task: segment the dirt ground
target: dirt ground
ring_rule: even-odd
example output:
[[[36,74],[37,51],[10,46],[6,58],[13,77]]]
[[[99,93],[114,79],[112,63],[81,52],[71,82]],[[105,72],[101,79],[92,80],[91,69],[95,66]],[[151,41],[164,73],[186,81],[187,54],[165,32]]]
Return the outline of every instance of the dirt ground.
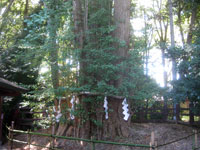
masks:
[[[108,141],[122,142],[120,143],[142,144],[149,145],[150,141],[151,133],[153,130],[155,134],[155,141],[157,141],[158,145],[170,142],[176,139],[180,139],[181,138],[189,135],[193,133],[194,128],[182,125],[177,124],[157,123],[144,123],[140,124],[134,123],[130,129],[130,137],[128,138],[123,138],[117,137],[114,139]],[[56,143],[56,147],[57,147],[62,150],[92,150],[92,145],[90,144],[85,144],[85,143],[66,140],[63,140],[57,139]],[[158,150],[192,150],[192,148],[194,136],[191,136],[187,138],[177,142],[167,145],[168,146],[159,147]],[[129,147],[125,146],[118,146],[102,144],[96,144],[95,146],[96,150],[148,150],[150,149],[148,148]],[[46,138],[37,136],[33,136],[31,139],[32,144],[39,144],[45,146],[50,146],[50,144],[51,138]],[[23,145],[15,143],[14,144],[14,150],[29,150],[29,147],[27,145]],[[16,139],[24,141],[27,141],[27,135],[16,135],[15,138]],[[32,146],[31,145],[31,150],[48,150],[45,148],[40,148]],[[200,146],[200,136],[198,140],[199,141],[198,145]],[[39,132],[48,132],[43,130]],[[107,141],[109,140],[104,139]]]

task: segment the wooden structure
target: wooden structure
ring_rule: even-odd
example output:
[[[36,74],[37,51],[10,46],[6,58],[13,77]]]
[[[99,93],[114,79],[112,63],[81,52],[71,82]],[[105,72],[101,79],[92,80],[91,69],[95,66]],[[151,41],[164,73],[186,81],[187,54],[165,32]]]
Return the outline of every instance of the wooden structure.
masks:
[[[2,78],[0,78],[0,145],[2,142],[2,131],[3,115],[2,108],[4,96],[18,96],[22,94],[23,93],[27,92],[27,89],[21,87],[9,81]]]
[[[143,107],[137,108],[132,117],[132,121],[138,123],[155,122],[173,122],[174,112],[176,112],[176,118],[180,118],[177,121],[177,123],[179,123],[191,125],[200,125],[200,112],[193,112],[193,110],[192,110],[194,106],[193,107],[189,106],[192,104],[190,103],[188,107],[176,107],[176,109],[175,111],[173,107],[165,109],[164,106],[158,106],[149,108],[145,108]],[[167,115],[167,119],[166,120],[164,116],[165,114]],[[195,121],[194,117],[195,118],[199,118],[199,119]]]
[[[29,111],[32,109],[28,107],[23,107],[19,109],[19,115],[17,119],[18,122],[15,123],[18,128],[21,129],[25,130],[29,129],[33,129],[31,128],[36,127],[34,124],[35,121],[39,121],[45,119],[47,117],[47,113],[45,111],[37,112]],[[39,115],[40,117],[35,118],[34,115]]]

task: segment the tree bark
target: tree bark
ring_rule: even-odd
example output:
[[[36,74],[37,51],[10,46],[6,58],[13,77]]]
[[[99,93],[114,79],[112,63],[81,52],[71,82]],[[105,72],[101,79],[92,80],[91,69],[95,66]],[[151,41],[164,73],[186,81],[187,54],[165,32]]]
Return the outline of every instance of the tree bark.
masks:
[[[189,29],[187,37],[187,44],[191,44],[192,42],[193,33],[192,33],[194,30],[196,20],[197,14],[197,6],[193,6],[192,11],[191,19],[189,27]]]
[[[79,95],[81,105],[87,118],[81,118],[79,123],[82,128],[76,128],[76,132],[79,133],[79,137],[89,138],[93,136],[98,134],[98,138],[108,136],[113,138],[118,135],[119,136],[128,136],[129,132],[128,127],[129,122],[130,124],[130,118],[127,122],[123,120],[122,107],[122,103],[123,99],[118,100],[117,98],[110,97],[108,101],[110,110],[109,114],[109,118],[107,121],[104,116],[103,101],[100,102],[96,101],[97,97],[102,95],[89,94],[85,94]],[[107,8],[112,7],[106,4],[111,4],[111,0],[107,1],[88,1],[74,0],[73,6],[74,10],[73,12],[74,16],[74,22],[75,30],[74,28],[75,38],[75,42],[76,48],[81,49],[80,62],[80,76],[92,77],[99,81],[103,80],[98,76],[94,76],[88,73],[86,69],[85,69],[89,62],[83,61],[86,59],[87,61],[87,51],[84,50],[84,46],[91,42],[94,49],[98,49],[99,41],[97,31],[88,34],[84,31],[88,30],[93,30],[100,27],[104,27],[111,24],[111,20],[108,20],[108,23],[101,23],[93,22],[88,24],[89,17],[98,10]],[[128,54],[130,34],[130,7],[131,1],[129,0],[125,1],[123,0],[114,0],[114,14],[113,16],[116,27],[116,29],[113,34],[114,37],[118,39],[121,43],[125,43],[122,47],[117,41],[114,45],[117,50],[112,54],[121,57],[120,62],[116,62],[119,64],[125,59],[127,58]],[[122,77],[114,84],[118,87],[122,84]],[[87,84],[88,81],[83,81],[80,85],[82,86]],[[110,9],[108,14],[112,17],[112,9]],[[95,121],[102,123],[102,126],[98,126]],[[89,102],[85,100],[89,98],[95,99]],[[90,62],[93,57],[89,58]]]
[[[114,37],[118,39],[119,41],[119,43],[115,43],[117,44],[115,46],[117,50],[116,53],[117,56],[121,57],[121,60],[126,59],[128,55],[129,46],[130,40],[130,9],[131,1],[129,0],[123,1],[125,0],[114,0],[114,21],[117,28],[116,29],[114,33]],[[123,79],[123,75],[116,83],[116,87],[119,87],[122,83]],[[120,43],[124,43],[124,46],[120,45]],[[121,62],[122,61],[118,62],[120,64]]]
[[[172,5],[172,1],[170,0],[168,0],[169,10],[170,26],[171,43],[171,48],[173,49],[175,48],[175,44],[174,29],[173,14]],[[173,55],[172,58],[172,81],[176,81],[177,79],[176,63],[176,59]],[[174,120],[178,121],[179,118],[177,118],[177,114],[176,109],[177,111],[176,106],[177,108],[177,103],[178,102],[174,101],[174,107],[173,105],[174,111]]]
[[[180,2],[179,2],[178,6],[179,4],[177,16],[178,16],[178,26],[180,31],[182,43],[184,47],[185,44],[185,41],[183,31],[182,25],[181,12],[182,10]]]
[[[170,25],[170,29],[171,43],[171,47],[172,49],[175,48],[175,43],[174,30],[173,15],[172,5],[172,1],[170,0],[168,0],[169,10]],[[175,81],[177,77],[175,76],[177,76],[176,67],[176,61],[174,57],[172,57],[172,80]]]
[[[6,23],[5,20],[6,16],[10,10],[12,5],[14,1],[15,0],[10,0],[9,4],[5,10],[1,17],[2,18],[2,22],[0,26],[0,32],[1,34],[2,30],[4,27]]]
[[[162,0],[158,1],[157,2],[157,6],[159,11],[158,14],[154,14],[154,21],[156,28],[157,33],[159,37],[159,45],[161,50],[162,64],[163,72],[164,88],[167,88],[168,76],[167,77],[166,67],[166,63],[165,59],[166,61],[165,55],[167,39],[168,28],[169,24],[168,20],[169,19],[165,20],[162,13],[162,7],[163,5]],[[166,96],[162,97],[164,98],[164,114],[163,119],[166,120],[167,118],[167,100]],[[156,9],[154,5],[153,4],[154,9]],[[159,27],[158,28],[157,21],[159,25]]]
[[[24,13],[24,17],[23,15],[24,18],[24,20],[23,25],[25,29],[27,25],[28,24],[24,21],[26,20],[28,16],[29,6],[29,0],[26,0],[25,8]]]
[[[48,8],[49,10],[50,16],[47,28],[49,34],[48,45],[49,55],[50,53],[49,57],[51,70],[51,78],[54,90],[55,88],[56,90],[59,86],[59,74],[58,57],[58,46],[56,42],[57,37],[57,33],[59,21],[56,17],[55,10],[57,5],[56,0],[53,0]]]
[[[84,32],[83,25],[83,19],[82,12],[83,14],[82,5],[82,1],[80,0],[74,0],[73,3],[73,7],[74,23],[74,32],[76,36],[75,39],[75,43],[76,47],[81,49],[82,47],[83,49],[83,39],[84,41],[83,34],[83,30]]]
[[[9,4],[2,15],[2,18],[4,18],[10,10],[11,7],[14,1],[15,0],[10,0]]]

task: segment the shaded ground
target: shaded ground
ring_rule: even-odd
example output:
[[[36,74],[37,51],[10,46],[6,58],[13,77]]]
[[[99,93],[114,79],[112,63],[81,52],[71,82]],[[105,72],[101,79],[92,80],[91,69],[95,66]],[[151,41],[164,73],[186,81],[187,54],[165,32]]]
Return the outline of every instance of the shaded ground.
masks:
[[[131,136],[128,138],[123,138],[117,137],[113,140],[108,140],[110,141],[114,141],[126,143],[138,144],[142,144],[149,145],[151,132],[154,131],[155,133],[155,138],[158,143],[158,145],[162,144],[167,143],[176,139],[180,139],[181,138],[189,135],[193,133],[194,128],[176,124],[157,123],[148,123],[138,124],[134,123],[130,129]],[[92,150],[92,148],[91,144],[84,144],[84,143],[58,139],[56,142],[56,146],[63,150]],[[159,147],[159,150],[192,150],[192,145],[194,137],[195,136],[192,136],[182,140],[163,147]],[[101,144],[96,144],[96,150],[145,150],[145,149],[149,150],[149,148],[139,148],[133,147],[117,146]],[[45,146],[50,146],[50,144],[51,138],[47,138],[35,136],[33,136],[31,140],[32,144],[39,144]],[[14,143],[14,149],[17,150],[27,150],[30,148],[26,145],[23,145]],[[15,138],[16,139],[20,140],[27,141],[27,135],[16,135]],[[44,148],[39,148],[32,146],[31,145],[31,150],[48,150]],[[47,133],[48,131],[41,131],[39,132],[43,132]],[[200,143],[198,143],[199,145],[200,147]],[[200,141],[199,138],[198,141]]]

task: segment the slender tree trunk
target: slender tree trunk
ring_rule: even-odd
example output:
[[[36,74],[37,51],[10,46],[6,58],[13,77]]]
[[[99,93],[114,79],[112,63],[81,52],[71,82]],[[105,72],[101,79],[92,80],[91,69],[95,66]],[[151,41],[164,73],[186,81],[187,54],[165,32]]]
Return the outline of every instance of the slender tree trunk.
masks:
[[[10,0],[9,4],[1,16],[2,19],[2,23],[0,25],[0,32],[1,34],[2,30],[6,24],[6,20],[5,22],[6,18],[6,16],[10,10],[12,5],[14,2],[14,0]]]
[[[163,72],[164,86],[164,88],[167,88],[167,74],[166,69],[165,54],[165,48],[166,50],[165,42],[162,42],[161,47],[162,62]],[[167,108],[167,100],[166,96],[162,97],[164,98],[164,113],[163,120],[167,120],[167,113],[168,115]]]
[[[159,45],[161,50],[162,64],[163,72],[164,88],[167,88],[167,77],[165,56],[166,46],[167,39],[168,27],[168,20],[164,20],[162,16],[163,15],[161,9],[162,11],[162,7],[163,5],[162,0],[158,1],[157,2],[158,10],[159,10],[158,14],[154,14],[154,18],[155,18],[154,20],[156,28],[157,33],[159,37]],[[166,120],[167,118],[167,113],[168,115],[167,108],[167,97],[165,96],[163,96],[164,102],[164,113],[163,120]],[[159,27],[158,28],[157,21],[159,25]]]
[[[149,55],[148,42],[147,27],[146,12],[144,9],[144,19],[145,31],[144,35],[145,33],[144,37],[145,35],[145,53],[144,51],[145,55],[144,53],[145,61],[144,60],[145,63],[145,72],[147,77],[148,75],[148,65]]]
[[[26,0],[25,8],[24,13],[24,17],[23,15],[24,18],[24,20],[23,25],[25,29],[27,25],[28,24],[24,21],[26,20],[28,16],[29,6],[29,0]]]
[[[167,85],[167,75],[166,68],[165,55],[165,49],[163,46],[161,49],[162,60],[163,72],[164,86],[166,89]]]
[[[47,23],[47,28],[48,38],[46,42],[46,46],[48,47],[49,58],[49,62],[51,70],[51,78],[53,87],[55,91],[59,86],[59,74],[58,57],[58,46],[56,41],[57,39],[57,32],[59,25],[59,21],[60,23],[59,17],[56,17],[55,9],[56,10],[58,6],[58,4],[57,0],[51,0],[50,2],[44,1],[44,6],[46,7],[46,11],[49,16],[48,25]],[[57,95],[56,91],[55,94],[56,95]]]
[[[192,42],[192,37],[193,33],[192,32],[194,31],[195,23],[197,15],[197,6],[193,6],[192,12],[191,19],[189,27],[188,35],[187,36],[187,44],[191,44]]]
[[[169,8],[169,12],[170,24],[170,28],[171,42],[171,47],[172,49],[175,48],[175,43],[174,30],[173,15],[172,5],[172,1],[170,0],[168,0]],[[176,69],[176,62],[175,58],[172,57],[172,80],[175,81],[176,79],[176,74],[177,76]]]
[[[59,74],[58,57],[58,46],[56,42],[57,36],[57,30],[58,28],[56,24],[60,23],[56,21],[59,21],[57,20],[55,15],[57,14],[51,14],[49,20],[48,24],[49,34],[49,46],[50,60],[51,72],[51,76],[54,90],[55,88],[56,90],[59,86]],[[55,5],[57,4],[52,4]]]
[[[183,32],[182,23],[181,14],[182,8],[180,8],[180,4],[179,3],[179,8],[177,16],[178,16],[178,24],[181,36],[181,38],[183,46],[185,46],[185,41]]]
[[[174,29],[173,14],[172,5],[172,1],[170,0],[168,0],[169,10],[170,26],[171,43],[171,47],[172,49],[175,48],[175,44]],[[177,79],[176,63],[176,57],[175,59],[172,55],[172,81],[176,81]],[[177,120],[181,119],[176,117],[178,116],[176,110],[177,102],[174,101],[174,120],[179,121]]]
[[[10,0],[9,4],[2,15],[2,18],[4,18],[10,10],[11,7],[14,1],[15,0]]]

